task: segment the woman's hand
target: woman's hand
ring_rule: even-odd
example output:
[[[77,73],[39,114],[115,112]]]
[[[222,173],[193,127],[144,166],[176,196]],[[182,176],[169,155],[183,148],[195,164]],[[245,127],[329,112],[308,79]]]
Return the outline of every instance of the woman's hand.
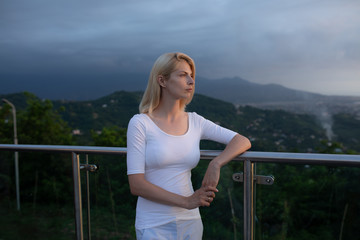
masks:
[[[192,209],[196,208],[200,206],[205,206],[209,207],[211,202],[212,202],[215,197],[215,192],[219,192],[218,191],[215,187],[209,187],[211,186],[207,187],[202,187],[194,192],[191,196],[187,197],[187,203],[186,208],[188,209]]]

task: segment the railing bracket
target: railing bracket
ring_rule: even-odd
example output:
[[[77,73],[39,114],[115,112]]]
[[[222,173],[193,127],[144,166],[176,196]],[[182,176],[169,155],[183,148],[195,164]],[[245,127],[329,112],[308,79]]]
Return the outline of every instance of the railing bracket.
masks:
[[[80,164],[80,170],[85,170],[90,172],[94,172],[98,171],[99,168],[98,167],[96,164]]]
[[[272,176],[255,175],[254,177],[254,181],[258,184],[267,185],[272,185],[274,182],[275,178]],[[242,172],[238,173],[234,173],[232,177],[235,182],[242,182],[244,181],[244,177]]]

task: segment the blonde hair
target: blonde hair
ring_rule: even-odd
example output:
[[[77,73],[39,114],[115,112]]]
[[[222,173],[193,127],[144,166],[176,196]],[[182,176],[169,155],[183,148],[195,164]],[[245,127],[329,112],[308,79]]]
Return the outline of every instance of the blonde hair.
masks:
[[[169,79],[171,73],[175,71],[178,63],[183,60],[188,63],[192,71],[192,76],[195,81],[195,65],[193,60],[186,54],[177,52],[178,53],[166,53],[160,56],[155,62],[152,68],[149,78],[148,82],[147,87],[142,98],[139,108],[140,113],[151,113],[159,105],[161,98],[161,87],[158,82],[157,79],[159,75],[162,75],[166,80]],[[180,108],[185,109],[186,105],[190,103],[192,99],[194,92],[194,90],[191,95],[188,99],[184,99],[180,101]]]

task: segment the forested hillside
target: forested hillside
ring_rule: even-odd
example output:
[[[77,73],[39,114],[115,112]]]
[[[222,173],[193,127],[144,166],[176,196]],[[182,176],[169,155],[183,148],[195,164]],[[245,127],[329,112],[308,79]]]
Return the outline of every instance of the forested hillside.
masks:
[[[315,116],[308,114],[297,114],[281,110],[266,110],[248,106],[241,106],[235,107],[233,104],[199,94],[195,94],[194,98],[190,105],[187,107],[187,111],[194,111],[215,122],[239,132],[252,139],[253,145],[253,150],[262,151],[316,152],[327,144],[327,137],[324,129]],[[120,91],[101,98],[90,101],[52,101],[54,108],[60,115],[63,120],[74,130],[75,138],[82,144],[87,144],[91,142],[91,133],[100,133],[105,128],[113,127],[126,128],[129,120],[134,114],[138,113],[138,105],[141,99],[142,92],[130,92]],[[360,121],[355,114],[352,115],[347,109],[346,113],[336,113],[332,118],[334,138],[332,140],[338,144],[344,152],[351,151],[360,152],[360,135],[358,132]],[[0,96],[8,99],[14,103],[20,110],[25,108],[26,104],[26,98],[24,94],[19,93]]]
[[[340,235],[345,239],[356,239],[360,234],[358,227],[360,223],[358,213],[360,209],[360,191],[358,184],[360,169],[328,166],[316,166],[285,164],[256,164],[257,174],[276,176],[273,186],[258,186],[256,196],[256,239],[266,240],[290,239],[294,240],[311,239],[323,239],[338,240]],[[15,193],[13,153],[0,151],[0,226],[4,227],[0,234],[0,239],[73,239],[74,230],[71,156],[64,154],[30,153],[20,153],[21,214],[15,210]],[[116,92],[108,96],[92,101],[71,102],[42,100],[29,93],[1,96],[11,101],[17,106],[18,120],[18,135],[20,144],[82,145],[112,146],[126,147],[126,129],[129,119],[138,112],[138,105],[142,94],[138,92]],[[351,153],[360,152],[359,139],[360,120],[350,114],[338,114],[333,117],[335,141],[329,141],[326,137],[325,132],[314,116],[290,113],[285,111],[263,110],[248,106],[236,107],[232,104],[202,95],[195,95],[191,104],[187,107],[187,111],[194,111],[219,124],[237,131],[251,139],[252,143],[252,151],[272,151],[336,153]],[[92,235],[94,239],[134,239],[134,221],[136,198],[130,194],[127,180],[125,157],[113,156],[89,155],[89,163],[98,164],[100,171],[90,174],[90,192]],[[201,208],[204,225],[204,239],[234,239],[236,231],[239,240],[243,227],[242,209],[243,189],[241,183],[233,183],[231,175],[242,170],[242,163],[232,162],[223,168],[218,188],[220,190],[211,208]],[[0,144],[13,143],[11,107],[3,104],[0,110],[0,118],[6,121],[0,121]],[[192,171],[192,178],[195,189],[200,186],[208,162],[204,160]],[[223,146],[209,142],[203,142],[202,149],[221,149]],[[85,176],[83,172],[81,181],[85,183]],[[85,156],[81,156],[81,162],[85,163]]]
[[[224,126],[232,129],[250,138],[253,144],[252,150],[257,151],[278,151],[301,152],[316,152],[323,147],[327,139],[325,131],[315,116],[303,114],[296,114],[280,110],[264,110],[248,106],[243,106],[235,107],[233,104],[199,94],[195,94],[192,103],[187,107],[187,111],[194,111],[207,118]],[[129,120],[134,114],[138,113],[138,107],[141,97],[141,92],[126,92],[120,91],[93,101],[71,102],[54,101],[54,106],[59,112],[64,120],[74,129],[79,129],[81,135],[76,136],[80,139],[84,139],[84,144],[89,138],[91,130],[100,133],[104,128],[114,126],[121,128],[126,128]],[[348,145],[343,144],[343,151],[353,150],[360,151],[360,146],[355,144]],[[337,134],[337,128],[334,128],[335,134],[341,140],[342,129]],[[338,122],[346,128],[346,124],[342,124],[343,118],[334,118]],[[356,140],[360,138],[358,134],[351,137]],[[354,125],[360,122],[354,118]],[[216,145],[206,145],[209,147],[216,147]]]

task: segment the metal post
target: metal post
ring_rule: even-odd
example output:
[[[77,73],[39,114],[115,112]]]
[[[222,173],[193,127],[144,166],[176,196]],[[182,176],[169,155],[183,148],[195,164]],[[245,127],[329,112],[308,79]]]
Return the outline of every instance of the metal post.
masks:
[[[17,208],[18,211],[20,211],[20,194],[19,175],[19,169],[18,156],[18,152],[15,152],[15,174],[16,190]],[[18,144],[17,133],[17,128],[16,113],[16,109],[14,105],[9,101],[6,99],[2,99],[2,101],[10,105],[12,109],[13,118],[14,136],[14,144],[16,145]]]
[[[90,211],[90,197],[89,180],[89,172],[87,169],[86,174],[86,185],[87,203],[87,222],[88,230],[87,232],[88,236],[88,240],[91,240],[91,228]],[[88,156],[86,153],[86,162],[87,166],[89,164],[88,160]]]
[[[79,240],[83,240],[83,228],[82,211],[81,190],[80,168],[79,154],[77,154],[73,152],[72,155],[73,178],[74,186],[74,198],[75,218],[75,223],[76,239]]]
[[[254,162],[252,162],[252,183],[252,192],[251,197],[252,197],[251,201],[252,205],[251,220],[252,231],[252,235],[251,239],[255,239],[255,230],[256,226],[255,225],[256,207],[256,186],[259,182],[256,180],[258,179],[256,173],[256,163]]]
[[[20,192],[19,175],[19,165],[18,156],[18,152],[15,152],[15,171],[16,185],[16,189],[17,205],[17,210],[20,211]],[[16,142],[15,144],[17,144]]]
[[[253,216],[254,211],[253,207],[254,181],[253,176],[254,178],[254,165],[251,161],[246,159],[244,162],[244,240],[253,240],[254,238],[254,231],[253,227],[254,227],[253,221],[254,215]]]

